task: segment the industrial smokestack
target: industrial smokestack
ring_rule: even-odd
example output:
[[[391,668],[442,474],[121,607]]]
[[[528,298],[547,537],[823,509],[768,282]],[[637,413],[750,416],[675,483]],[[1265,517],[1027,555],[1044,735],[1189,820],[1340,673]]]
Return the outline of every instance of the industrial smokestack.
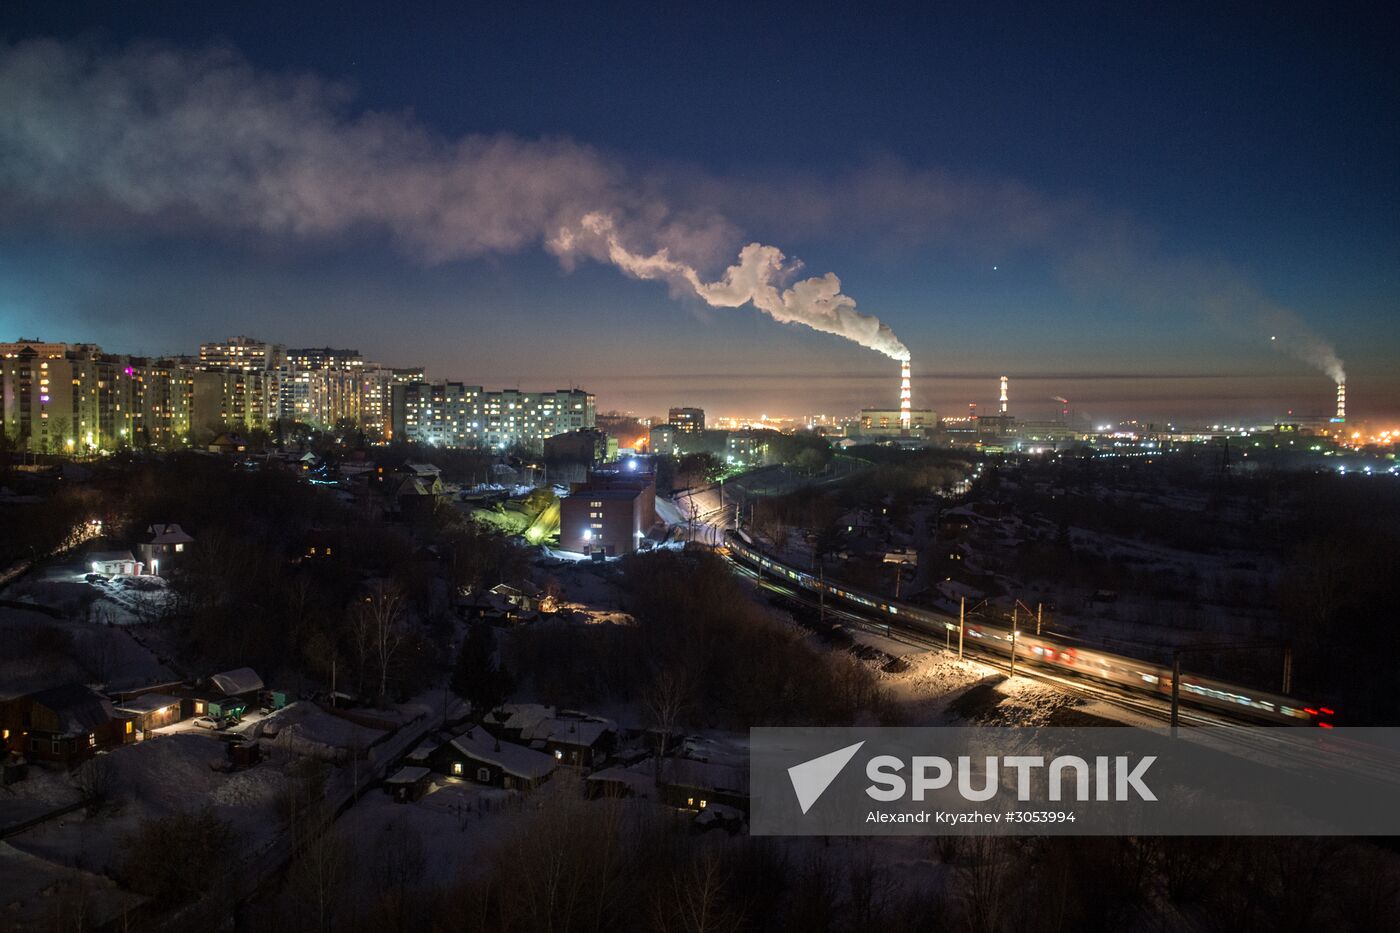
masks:
[[[911,394],[910,361],[906,359],[901,362],[900,416],[901,428],[906,432],[911,428]]]
[[[1335,421],[1342,422],[1346,421],[1345,406],[1346,389],[1344,380],[1337,383],[1336,412]]]
[[[1000,377],[1000,413],[1004,415],[1008,413],[1009,396],[1008,395],[1008,377],[1004,375]]]

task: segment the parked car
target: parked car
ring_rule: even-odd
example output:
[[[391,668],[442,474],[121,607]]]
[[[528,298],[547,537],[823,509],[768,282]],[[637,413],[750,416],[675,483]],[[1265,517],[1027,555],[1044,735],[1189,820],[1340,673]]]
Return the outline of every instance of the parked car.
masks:
[[[215,719],[209,716],[202,716],[193,720],[193,725],[197,728],[213,730],[221,730],[227,727],[227,720],[219,719]]]

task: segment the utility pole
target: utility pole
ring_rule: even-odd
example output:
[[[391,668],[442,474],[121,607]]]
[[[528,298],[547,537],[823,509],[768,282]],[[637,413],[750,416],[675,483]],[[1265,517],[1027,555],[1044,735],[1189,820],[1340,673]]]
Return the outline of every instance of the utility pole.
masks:
[[[1019,608],[1013,604],[1013,624],[1011,634],[1010,678],[1014,678],[1015,674],[1016,654],[1016,648],[1018,617],[1017,612]]]
[[[820,620],[822,629],[825,630],[826,621],[825,610],[825,594],[826,590],[824,582],[824,565],[820,571],[819,602]]]
[[[1180,661],[1180,650],[1173,651],[1170,723],[1172,737],[1176,738],[1178,734],[1179,722],[1179,699],[1181,666]]]
[[[896,564],[896,578],[895,599],[899,599],[900,593],[900,588],[902,573],[902,569],[903,563],[901,562]]]
[[[1036,630],[1037,636],[1041,636],[1042,626],[1042,619],[1043,603],[1037,603],[1036,620]]]
[[[1292,662],[1293,662],[1291,645],[1284,646],[1283,660],[1282,693],[1287,696],[1291,693],[1292,671]]]
[[[960,660],[964,657],[965,610],[966,597],[960,597],[960,603],[959,626],[959,649],[958,656]]]

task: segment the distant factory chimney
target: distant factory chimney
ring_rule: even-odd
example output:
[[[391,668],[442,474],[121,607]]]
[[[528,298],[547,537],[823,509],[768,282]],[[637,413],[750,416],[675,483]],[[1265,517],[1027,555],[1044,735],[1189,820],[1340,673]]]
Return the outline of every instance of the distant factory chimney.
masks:
[[[911,365],[909,360],[903,360],[901,366],[900,415],[901,429],[906,432],[910,429],[912,417],[911,410],[911,379],[910,375]]]
[[[1338,422],[1344,422],[1346,418],[1345,407],[1345,403],[1346,391],[1344,382],[1338,382],[1337,386],[1336,407],[1336,416],[1334,420]]]
[[[1004,415],[1008,413],[1009,396],[1008,395],[1008,377],[1004,375],[1000,377],[1000,413]]]

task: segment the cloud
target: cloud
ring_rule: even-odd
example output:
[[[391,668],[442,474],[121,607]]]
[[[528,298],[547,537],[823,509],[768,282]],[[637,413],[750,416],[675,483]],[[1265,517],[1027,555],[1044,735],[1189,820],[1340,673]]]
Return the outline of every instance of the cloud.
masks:
[[[901,359],[909,352],[882,321],[859,310],[833,272],[793,281],[801,265],[775,246],[747,242],[739,230],[751,226],[795,237],[834,235],[862,238],[892,258],[927,245],[997,255],[1021,249],[1048,255],[1069,287],[1122,298],[1125,309],[1197,314],[1295,355],[1339,380],[1344,375],[1337,353],[1293,311],[1269,301],[1231,270],[1158,253],[1149,228],[1090,199],[1048,195],[1016,180],[982,178],[881,158],[843,176],[820,178],[798,172],[775,178],[715,178],[692,168],[665,166],[639,170],[623,158],[565,138],[524,139],[506,134],[443,138],[408,114],[357,111],[351,87],[311,75],[263,73],[231,49],[184,50],[142,44],[115,51],[94,45],[39,40],[0,46],[0,222],[187,224],[307,240],[386,232],[403,251],[421,262],[438,263],[546,246],[567,266],[583,258],[610,263],[637,278],[662,281],[717,308],[752,304],[778,321],[803,324]]]

